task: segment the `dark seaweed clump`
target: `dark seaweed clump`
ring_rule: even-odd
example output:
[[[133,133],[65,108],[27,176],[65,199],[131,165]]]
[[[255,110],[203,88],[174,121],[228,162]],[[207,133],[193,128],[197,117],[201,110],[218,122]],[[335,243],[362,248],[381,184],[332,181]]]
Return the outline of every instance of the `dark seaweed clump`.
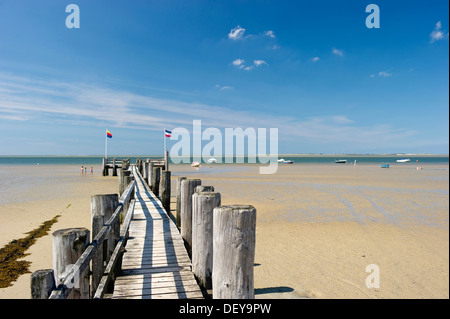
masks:
[[[30,273],[29,269],[31,262],[23,260],[17,260],[29,255],[25,251],[34,244],[37,238],[47,235],[53,224],[57,222],[57,219],[62,215],[58,215],[50,220],[44,222],[37,228],[27,233],[28,236],[17,240],[13,240],[2,248],[0,250],[0,288],[5,288],[11,286],[14,281],[21,275],[26,273]]]

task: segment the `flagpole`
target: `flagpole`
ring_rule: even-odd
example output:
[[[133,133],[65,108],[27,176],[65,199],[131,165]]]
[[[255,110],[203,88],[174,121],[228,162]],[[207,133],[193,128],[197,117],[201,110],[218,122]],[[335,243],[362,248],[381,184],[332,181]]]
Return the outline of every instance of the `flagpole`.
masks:
[[[106,129],[105,140],[105,159],[107,159],[107,131]]]
[[[163,158],[165,156],[166,148],[166,132],[165,134],[166,130],[164,127],[164,145]]]

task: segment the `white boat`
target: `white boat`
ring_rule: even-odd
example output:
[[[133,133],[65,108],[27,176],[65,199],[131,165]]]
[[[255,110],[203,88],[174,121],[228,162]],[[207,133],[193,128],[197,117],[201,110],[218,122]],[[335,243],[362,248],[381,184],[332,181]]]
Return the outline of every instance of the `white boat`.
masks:
[[[198,167],[202,165],[198,162],[194,162],[190,165],[193,167]]]
[[[278,162],[279,163],[288,164],[292,164],[295,163],[291,160],[286,160],[282,158],[283,159],[279,159]]]
[[[348,161],[345,159],[338,159],[340,160],[335,160],[335,163],[345,163]]]
[[[408,159],[398,159],[397,162],[400,163],[410,162],[412,160]]]
[[[207,162],[211,164],[213,163],[217,163],[217,160],[214,158],[210,158]]]

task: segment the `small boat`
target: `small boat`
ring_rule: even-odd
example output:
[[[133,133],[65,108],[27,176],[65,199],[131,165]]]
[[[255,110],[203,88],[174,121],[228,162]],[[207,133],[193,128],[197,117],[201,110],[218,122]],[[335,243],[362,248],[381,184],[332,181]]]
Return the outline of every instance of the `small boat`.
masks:
[[[194,162],[190,165],[193,167],[199,167],[202,165],[198,162]]]
[[[398,159],[397,162],[400,163],[410,162],[412,160],[408,159]]]
[[[217,160],[214,158],[210,158],[207,162],[211,164],[213,163],[217,163]]]
[[[291,164],[295,163],[291,160],[286,160],[283,158],[279,159],[278,158],[278,163]]]
[[[335,160],[335,163],[345,163],[348,161],[345,159],[338,159],[340,160]]]
[[[380,167],[383,168],[389,168],[390,166],[390,164],[388,163],[387,163],[380,164]]]

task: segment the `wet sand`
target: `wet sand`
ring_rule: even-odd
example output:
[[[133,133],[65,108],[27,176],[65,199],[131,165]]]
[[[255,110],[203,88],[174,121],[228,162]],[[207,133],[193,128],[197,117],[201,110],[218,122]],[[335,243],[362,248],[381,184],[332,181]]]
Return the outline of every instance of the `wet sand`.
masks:
[[[448,225],[449,209],[449,166],[428,165],[418,172],[414,164],[393,165],[388,169],[382,169],[377,165],[338,165],[280,165],[276,175],[259,175],[257,167],[248,167],[247,171],[197,175],[188,176],[202,178],[202,185],[213,185],[222,196],[222,204],[250,204],[257,208],[256,256],[255,263],[255,286],[257,298],[449,298],[449,230]],[[366,267],[371,264],[378,265],[380,272],[380,289],[366,287]],[[217,167],[203,166],[200,171],[213,171]],[[178,172],[173,168],[173,175],[183,175],[184,171]]]
[[[222,196],[222,204],[252,204],[257,210],[255,274],[256,298],[449,298],[449,229],[448,225],[449,205],[449,165],[426,165],[418,172],[414,164],[394,165],[387,170],[375,165],[293,165],[280,165],[276,175],[258,175],[258,165],[207,165],[197,170],[185,165],[172,165],[172,190],[175,195],[175,180],[177,176],[202,178],[202,185],[213,185]],[[90,228],[90,196],[103,193],[116,193],[118,189],[117,177],[80,176],[78,167],[71,166],[52,168],[27,166],[26,170],[16,167],[0,168],[0,176],[23,176],[32,184],[22,190],[8,177],[10,194],[0,196],[0,216],[2,220],[1,246],[31,230],[58,214],[62,215],[48,236],[38,239],[26,258],[32,262],[30,271],[52,267],[51,232],[61,228],[76,227]],[[12,287],[0,289],[0,298],[29,298],[30,273],[20,277]],[[376,263],[380,270],[380,288],[366,288],[366,266]],[[1,190],[5,189],[6,181],[2,179]]]

